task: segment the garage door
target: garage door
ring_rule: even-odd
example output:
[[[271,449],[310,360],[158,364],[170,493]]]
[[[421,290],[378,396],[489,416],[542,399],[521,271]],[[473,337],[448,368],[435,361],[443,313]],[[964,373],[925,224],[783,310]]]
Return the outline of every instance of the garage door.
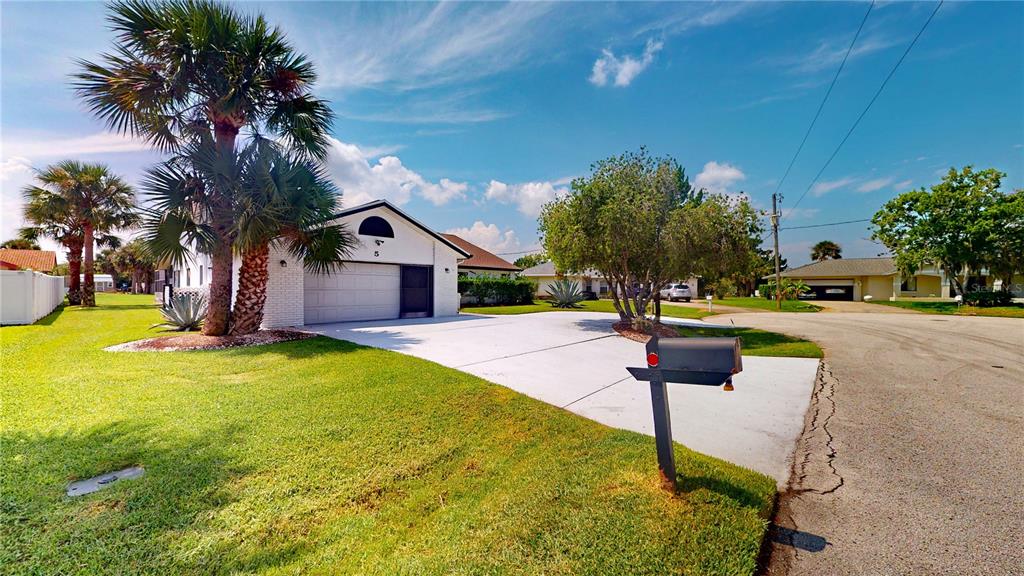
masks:
[[[343,270],[329,275],[305,274],[304,285],[304,316],[306,324],[398,318],[400,313],[400,266],[396,265],[358,263],[347,263]]]
[[[847,285],[811,285],[811,291],[817,300],[846,301],[853,301],[853,286]]]

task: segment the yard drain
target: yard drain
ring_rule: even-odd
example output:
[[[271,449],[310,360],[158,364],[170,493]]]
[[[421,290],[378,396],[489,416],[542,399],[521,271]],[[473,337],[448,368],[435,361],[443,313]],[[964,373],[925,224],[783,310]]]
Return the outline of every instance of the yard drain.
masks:
[[[67,488],[66,492],[68,496],[75,497],[96,492],[109,486],[121,480],[133,479],[141,476],[145,473],[144,468],[137,466],[127,468],[117,471],[70,483]]]

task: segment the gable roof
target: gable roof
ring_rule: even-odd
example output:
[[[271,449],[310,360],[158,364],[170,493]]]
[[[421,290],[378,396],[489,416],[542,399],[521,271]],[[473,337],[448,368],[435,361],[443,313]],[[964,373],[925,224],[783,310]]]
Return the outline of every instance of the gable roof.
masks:
[[[526,269],[521,272],[522,276],[537,277],[557,276],[558,273],[553,262],[549,261]],[[564,274],[568,276],[584,276],[598,278],[603,276],[598,270],[587,270],[580,274]]]
[[[894,259],[890,257],[880,258],[845,258],[815,262],[782,272],[780,276],[791,278],[833,277],[868,276],[889,276],[897,273]]]
[[[454,250],[462,256],[468,258],[472,256],[471,254],[443,236],[435,232],[396,207],[385,199],[371,201],[367,203],[342,210],[334,215],[333,219],[339,218],[352,215],[369,210],[377,208],[386,208],[434,238],[440,241]]]
[[[0,261],[15,266],[19,269],[28,269],[47,273],[51,273],[57,265],[55,251],[35,250],[11,249],[0,249]]]
[[[452,234],[442,233],[441,235],[467,252],[471,254],[469,258],[458,263],[459,268],[474,268],[494,270],[502,270],[514,272],[519,272],[521,268],[478,246],[456,235]]]

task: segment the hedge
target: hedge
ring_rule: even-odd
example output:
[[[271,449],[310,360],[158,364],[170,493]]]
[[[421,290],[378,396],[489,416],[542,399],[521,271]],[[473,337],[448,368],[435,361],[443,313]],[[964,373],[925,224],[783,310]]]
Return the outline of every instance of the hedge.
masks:
[[[981,291],[969,292],[964,295],[963,300],[964,304],[981,307],[1008,306],[1012,304],[1012,292],[1001,290],[995,291]]]
[[[461,295],[474,297],[478,304],[511,305],[532,303],[536,285],[529,279],[521,277],[472,276],[470,277],[460,277],[458,281],[458,290]]]

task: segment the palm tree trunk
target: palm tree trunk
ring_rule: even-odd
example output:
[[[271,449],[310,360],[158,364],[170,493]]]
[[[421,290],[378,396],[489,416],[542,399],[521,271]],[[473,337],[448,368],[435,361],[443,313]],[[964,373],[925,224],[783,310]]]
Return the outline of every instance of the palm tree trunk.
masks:
[[[67,240],[66,246],[67,248],[69,279],[69,285],[67,297],[70,305],[79,305],[81,302],[81,276],[82,254],[82,244],[80,239]]]
[[[231,190],[218,190],[218,207],[213,212],[213,225],[218,239],[211,253],[211,276],[207,307],[207,316],[202,329],[203,334],[214,336],[227,335],[230,326],[231,312],[233,254],[233,238],[230,232],[233,225],[230,203]],[[239,129],[223,123],[215,123],[215,141],[220,153],[226,156],[234,153],[234,144]]]
[[[92,307],[96,306],[95,299],[94,268],[94,247],[93,228],[91,223],[87,222],[83,225],[84,271],[84,280],[82,286],[82,305],[88,307]]]
[[[211,278],[209,291],[207,316],[203,326],[203,334],[214,336],[226,335],[228,333],[231,311],[233,253],[230,243],[222,239],[211,253]]]
[[[235,300],[231,335],[251,334],[258,330],[262,322],[265,302],[268,276],[269,245],[264,245],[245,251],[242,256],[242,260],[239,276],[239,285]]]

